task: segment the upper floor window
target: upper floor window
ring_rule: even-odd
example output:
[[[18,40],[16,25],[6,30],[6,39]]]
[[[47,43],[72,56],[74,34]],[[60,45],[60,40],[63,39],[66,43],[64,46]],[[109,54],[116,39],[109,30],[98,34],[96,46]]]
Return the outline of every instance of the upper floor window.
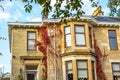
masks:
[[[93,48],[92,43],[92,29],[93,28],[89,27],[89,40],[90,48]]]
[[[67,47],[71,46],[71,33],[70,26],[66,26],[65,29],[65,47]]]
[[[36,49],[35,44],[36,36],[36,32],[28,32],[27,35],[27,50],[35,50]]]
[[[113,80],[120,80],[120,63],[113,63],[112,66],[113,76]]]
[[[86,45],[85,38],[85,30],[83,25],[75,25],[75,38],[76,46],[85,46]]]
[[[66,64],[66,68],[67,80],[73,80],[73,74],[72,65],[72,61],[67,61]]]
[[[88,80],[88,74],[87,61],[77,61],[77,66],[78,76],[78,80]]]
[[[117,44],[116,31],[114,30],[110,30],[108,31],[109,41],[110,49],[117,49]]]

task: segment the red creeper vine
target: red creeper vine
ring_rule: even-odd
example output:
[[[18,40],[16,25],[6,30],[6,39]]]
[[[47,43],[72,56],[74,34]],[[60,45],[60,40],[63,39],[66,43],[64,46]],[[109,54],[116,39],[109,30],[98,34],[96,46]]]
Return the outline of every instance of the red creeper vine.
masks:
[[[104,72],[102,68],[102,64],[101,60],[102,56],[103,58],[102,53],[99,47],[98,46],[96,41],[94,37],[94,47],[96,55],[96,71],[98,80],[106,80],[106,77]]]

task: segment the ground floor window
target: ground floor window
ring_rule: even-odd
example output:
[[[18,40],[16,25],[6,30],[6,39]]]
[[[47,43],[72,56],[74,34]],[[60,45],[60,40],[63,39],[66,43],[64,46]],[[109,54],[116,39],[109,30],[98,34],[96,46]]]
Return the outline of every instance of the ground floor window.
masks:
[[[93,80],[95,80],[95,70],[94,61],[91,61],[92,65],[92,76]]]
[[[77,71],[78,75],[78,80],[88,80],[88,74],[87,61],[79,61],[81,60],[77,61],[77,69],[78,73]]]
[[[73,74],[78,74],[76,76],[77,80],[88,80],[88,61],[86,60],[77,60],[75,61],[76,63],[75,62],[73,66],[72,62],[73,63],[72,59],[71,61],[66,61],[66,80],[73,80],[73,79],[75,75],[73,77]],[[75,64],[76,64],[77,65],[75,65]],[[73,73],[74,72],[76,73]]]
[[[73,74],[72,65],[72,61],[67,61],[66,64],[66,68],[67,80],[73,80]]]
[[[113,80],[120,80],[120,63],[112,63],[112,67],[113,75]]]

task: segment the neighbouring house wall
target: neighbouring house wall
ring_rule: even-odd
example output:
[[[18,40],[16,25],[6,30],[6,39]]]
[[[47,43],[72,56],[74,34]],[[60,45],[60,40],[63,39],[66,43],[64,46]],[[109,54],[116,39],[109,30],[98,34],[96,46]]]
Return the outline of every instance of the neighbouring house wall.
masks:
[[[11,46],[12,52],[11,50],[12,54],[12,63],[11,63],[12,65],[11,69],[12,71],[12,75],[11,79],[14,80],[18,79],[18,77],[20,74],[20,69],[22,69],[22,73],[23,79],[26,79],[26,73],[25,69],[26,71],[25,66],[28,65],[38,65],[38,80],[41,80],[42,78],[43,73],[42,70],[43,65],[42,62],[42,58],[40,60],[36,60],[35,58],[31,60],[26,60],[26,56],[27,58],[32,57],[36,57],[40,56],[41,58],[43,55],[38,49],[38,47],[36,51],[28,51],[27,48],[27,31],[36,31],[36,37],[38,38],[35,38],[39,41],[41,41],[40,32],[39,34],[37,29],[29,28],[31,29],[27,28],[18,28],[14,29],[13,27],[12,32],[12,37],[11,41],[12,39],[11,43],[12,47]],[[58,46],[60,47],[55,50],[60,53],[57,53],[58,54],[60,55],[57,58],[56,56],[57,62],[57,78],[58,80],[62,80],[62,72],[61,67],[62,69],[61,56],[60,57],[61,49],[61,42],[60,38],[61,40],[61,34],[60,36],[56,35],[56,46]],[[52,54],[48,53],[48,80],[53,80],[55,76],[54,63],[54,58],[53,54],[51,57],[50,55]],[[51,42],[53,47],[54,48],[54,38],[51,38]],[[53,48],[53,53],[54,51],[54,50]]]
[[[108,27],[110,26],[106,27],[99,27],[95,26],[94,29],[95,38],[97,42],[97,44],[101,50],[103,55],[106,54],[107,55],[108,53],[108,56],[103,58],[105,59],[104,61],[102,57],[101,61],[102,59],[102,66],[106,76],[107,80],[113,80],[112,66],[112,62],[120,62],[120,44],[119,46],[120,40],[120,32],[119,31],[120,29],[116,27],[114,28]],[[108,34],[108,30],[116,30],[117,41],[118,49],[116,50],[110,50],[109,41]]]
[[[11,68],[12,72],[11,77],[12,75],[11,79],[14,80],[18,79],[18,77],[20,74],[20,69],[22,69],[22,71],[23,75],[22,75],[25,80],[25,65],[29,65],[30,64],[32,65],[37,64],[38,66],[39,71],[38,69],[39,73],[40,75],[41,73],[41,69],[40,69],[42,64],[41,60],[27,60],[21,59],[22,55],[23,57],[25,56],[29,56],[27,57],[32,56],[36,56],[34,57],[38,56],[42,56],[42,53],[39,51],[38,50],[34,51],[27,51],[27,31],[36,31],[37,34],[37,30],[35,29],[30,29],[18,28],[14,29],[13,27],[12,32],[12,39],[11,43],[12,47],[11,46],[12,50],[12,64],[11,62],[12,66]],[[38,37],[38,35],[36,36]],[[36,38],[38,39],[40,38]]]

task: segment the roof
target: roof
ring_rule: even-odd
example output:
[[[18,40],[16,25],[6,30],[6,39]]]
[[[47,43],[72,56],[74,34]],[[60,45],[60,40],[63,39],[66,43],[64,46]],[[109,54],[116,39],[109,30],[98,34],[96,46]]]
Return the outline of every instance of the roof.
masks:
[[[42,25],[42,22],[8,22],[8,25],[11,26],[11,25],[14,26],[12,25],[17,26],[15,25],[22,26],[30,26],[28,25],[34,26],[38,26]]]
[[[96,21],[105,22],[120,22],[120,18],[107,17],[94,17],[94,19],[98,20]]]
[[[90,23],[94,25],[101,26],[99,25],[104,25],[108,26],[111,25],[119,26],[120,28],[120,18],[115,17],[111,17],[99,16],[81,16],[79,20],[80,21],[85,21]],[[36,27],[37,26],[41,26],[45,23],[60,23],[61,19],[60,19],[47,18],[43,19],[43,22],[8,22],[8,26],[18,26],[16,27],[25,26],[32,26]],[[75,17],[70,17],[68,18],[67,19],[67,20],[71,20]]]

